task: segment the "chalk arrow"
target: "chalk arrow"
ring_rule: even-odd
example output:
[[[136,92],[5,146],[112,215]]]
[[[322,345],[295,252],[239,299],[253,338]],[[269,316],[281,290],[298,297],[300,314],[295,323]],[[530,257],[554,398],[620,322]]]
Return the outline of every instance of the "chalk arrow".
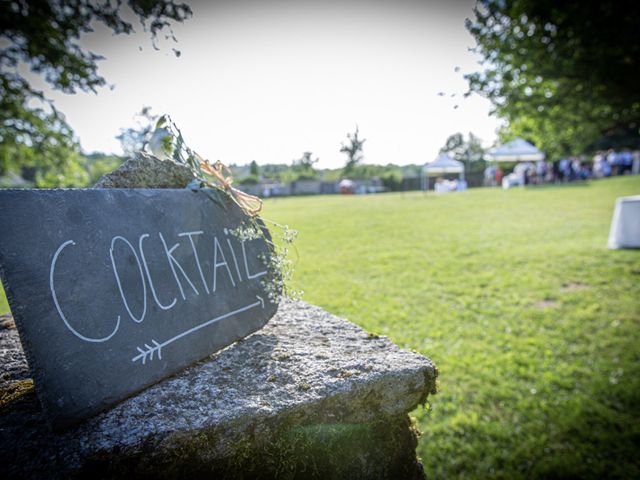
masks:
[[[217,322],[238,314],[261,305],[264,310],[265,304],[264,300],[261,296],[255,295],[258,301],[232,311],[228,312],[185,331],[161,343],[151,339],[152,346],[144,343],[146,350],[139,347],[136,347],[139,354],[131,359],[132,362],[141,361],[142,365],[145,365],[147,360],[153,360],[155,352],[157,358],[161,359],[161,352],[163,348],[177,340],[193,333],[201,329]]]
[[[161,360],[161,350],[163,345],[154,340],[150,341],[155,345],[153,347],[145,343],[146,350],[141,349],[140,347],[136,347],[140,354],[132,359],[133,363],[138,360],[141,360],[143,365],[146,363],[147,357],[149,357],[149,360],[153,360],[154,352],[157,353],[157,358]]]

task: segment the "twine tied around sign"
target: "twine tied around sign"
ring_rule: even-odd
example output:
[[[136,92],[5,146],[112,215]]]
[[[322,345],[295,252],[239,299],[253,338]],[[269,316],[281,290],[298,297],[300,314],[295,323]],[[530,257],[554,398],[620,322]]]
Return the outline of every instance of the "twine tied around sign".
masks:
[[[246,213],[253,218],[258,215],[262,208],[263,202],[259,197],[243,192],[233,187],[233,178],[231,170],[219,160],[213,165],[198,155],[200,169],[205,173],[215,178],[217,182],[216,186],[227,192],[238,206]]]

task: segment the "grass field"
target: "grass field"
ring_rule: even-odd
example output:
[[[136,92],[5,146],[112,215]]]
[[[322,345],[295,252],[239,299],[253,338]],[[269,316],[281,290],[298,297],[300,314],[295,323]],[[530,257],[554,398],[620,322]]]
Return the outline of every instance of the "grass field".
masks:
[[[299,230],[295,286],[305,291],[304,299],[431,358],[440,367],[439,393],[431,398],[431,409],[413,412],[423,433],[418,449],[429,478],[640,478],[640,251],[610,251],[605,248],[615,197],[640,193],[640,176],[575,185],[512,190],[482,189],[442,196],[415,193],[368,196],[333,196],[275,199],[268,200],[264,216]]]
[[[440,368],[439,394],[431,398],[431,411],[420,409],[413,413],[423,434],[418,449],[430,479],[460,477],[639,478],[640,470],[640,251],[611,251],[605,248],[615,197],[640,193],[640,177],[625,177],[584,184],[503,191],[482,189],[444,196],[415,193],[349,197],[339,196],[274,199],[268,201],[264,216],[299,230],[296,286],[305,291],[304,299],[430,357]]]

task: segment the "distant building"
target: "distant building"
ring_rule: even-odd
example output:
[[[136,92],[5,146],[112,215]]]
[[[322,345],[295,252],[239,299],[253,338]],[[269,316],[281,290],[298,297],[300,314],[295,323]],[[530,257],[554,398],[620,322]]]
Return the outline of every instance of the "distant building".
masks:
[[[309,195],[318,194],[322,193],[322,182],[315,180],[299,180],[291,183],[291,193],[294,195]]]
[[[387,190],[382,182],[379,178],[374,178],[366,180],[356,180],[355,182],[356,186],[355,193],[360,194],[382,193]]]

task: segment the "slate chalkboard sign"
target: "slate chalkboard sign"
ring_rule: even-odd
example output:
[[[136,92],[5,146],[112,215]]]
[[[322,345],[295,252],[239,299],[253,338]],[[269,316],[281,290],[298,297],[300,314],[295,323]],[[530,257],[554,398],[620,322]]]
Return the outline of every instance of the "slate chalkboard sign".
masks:
[[[178,190],[112,189],[72,190],[0,190],[0,271],[10,306],[33,374],[39,398],[55,427],[65,427],[96,413],[262,327],[275,312],[277,306],[269,302],[262,283],[268,276],[264,258],[269,253],[265,239],[241,240],[231,231],[249,219],[230,199],[216,204],[204,191]]]

